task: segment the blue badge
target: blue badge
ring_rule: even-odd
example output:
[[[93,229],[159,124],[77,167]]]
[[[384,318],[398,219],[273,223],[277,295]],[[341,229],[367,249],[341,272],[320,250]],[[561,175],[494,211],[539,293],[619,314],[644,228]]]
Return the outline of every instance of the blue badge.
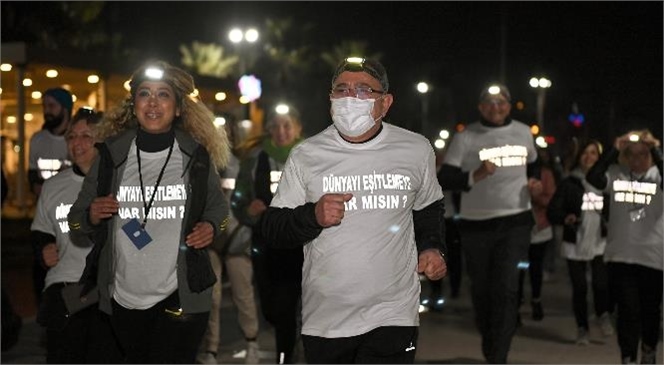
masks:
[[[144,229],[136,218],[133,218],[127,223],[122,226],[122,229],[134,245],[140,250],[152,241],[151,237]]]

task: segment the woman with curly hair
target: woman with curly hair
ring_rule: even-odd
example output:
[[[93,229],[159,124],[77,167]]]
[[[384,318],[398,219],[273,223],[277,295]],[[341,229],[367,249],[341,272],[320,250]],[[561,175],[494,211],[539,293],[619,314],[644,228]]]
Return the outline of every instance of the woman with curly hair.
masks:
[[[82,276],[83,294],[99,290],[99,309],[111,315],[111,323],[128,363],[194,363],[198,347],[206,328],[211,305],[212,286],[219,278],[214,274],[206,248],[223,229],[228,213],[228,205],[221,192],[218,170],[224,168],[229,156],[229,144],[225,132],[213,127],[213,115],[201,101],[192,96],[194,89],[193,78],[184,71],[158,60],[142,66],[133,75],[130,82],[130,96],[100,124],[99,135],[104,141],[97,145],[100,152],[68,217],[72,241],[91,236],[94,245],[86,260],[86,267]]]

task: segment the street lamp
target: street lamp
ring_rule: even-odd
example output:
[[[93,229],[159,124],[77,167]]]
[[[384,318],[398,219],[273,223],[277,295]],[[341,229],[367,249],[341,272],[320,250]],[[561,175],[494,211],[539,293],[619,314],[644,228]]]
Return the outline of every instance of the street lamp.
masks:
[[[234,28],[229,31],[228,36],[229,40],[234,44],[235,44],[237,49],[240,49],[239,46],[243,41],[251,44],[256,42],[259,37],[259,32],[255,28],[251,28],[244,30],[240,28]],[[240,73],[243,74],[246,72],[246,68],[245,55],[240,54]]]
[[[424,135],[426,135],[428,119],[428,92],[430,91],[430,87],[427,83],[422,81],[417,84],[416,87],[417,91],[421,94],[421,119],[420,132]]]
[[[243,96],[239,101],[244,105],[241,118],[251,118],[251,110],[254,100],[260,97],[260,81],[253,76],[244,75],[247,71],[247,59],[250,55],[247,51],[247,47],[240,47],[243,42],[253,44],[259,39],[259,33],[257,29],[253,28],[244,29],[237,27],[233,27],[228,34],[228,38],[234,45],[239,58],[240,77],[239,86]],[[244,88],[254,90],[258,87],[257,96],[253,91],[248,94],[243,90]],[[251,81],[247,79],[251,77]]]
[[[529,81],[530,86],[537,90],[537,105],[536,103],[537,111],[537,122],[540,126],[542,133],[544,133],[544,109],[545,101],[546,89],[550,88],[552,84],[551,81],[543,77],[539,78],[533,77]]]

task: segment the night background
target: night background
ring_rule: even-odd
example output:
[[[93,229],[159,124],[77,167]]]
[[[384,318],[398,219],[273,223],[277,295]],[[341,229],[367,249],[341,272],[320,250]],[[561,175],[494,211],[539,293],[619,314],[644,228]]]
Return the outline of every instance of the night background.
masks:
[[[60,52],[76,49],[93,54],[108,54],[120,70],[132,70],[147,58],[162,58],[181,67],[180,46],[199,42],[223,47],[224,56],[240,54],[247,69],[263,81],[263,96],[259,102],[265,109],[278,100],[286,100],[301,110],[305,133],[312,136],[329,124],[328,95],[333,64],[347,55],[349,50],[359,50],[370,56],[377,56],[387,68],[395,101],[388,116],[389,122],[418,131],[422,115],[421,95],[415,89],[416,82],[425,81],[430,85],[427,119],[430,139],[442,128],[454,129],[456,123],[470,123],[478,118],[477,101],[481,88],[489,82],[502,81],[512,90],[513,117],[528,124],[536,123],[536,91],[528,84],[529,78],[544,76],[553,82],[546,92],[544,114],[545,134],[555,136],[554,151],[562,151],[572,137],[593,137],[610,144],[617,135],[636,128],[648,128],[662,140],[663,2],[252,2],[58,2],[24,3],[2,1],[2,42],[27,41]],[[255,26],[261,34],[257,44],[233,47],[226,35],[233,26]],[[582,127],[575,127],[568,119],[574,104],[586,119]]]
[[[34,98],[31,92],[66,83],[81,92],[77,104],[87,105],[90,95],[103,94],[106,104],[90,104],[96,108],[113,107],[126,92],[120,84],[147,59],[162,59],[191,72],[199,88],[213,92],[234,90],[243,69],[262,80],[263,93],[257,103],[261,110],[269,110],[278,102],[288,102],[301,112],[305,136],[314,135],[329,125],[329,92],[335,64],[350,55],[376,57],[387,67],[394,103],[387,116],[388,122],[419,132],[426,109],[427,137],[432,141],[442,128],[450,130],[478,120],[477,102],[481,89],[491,82],[504,82],[512,93],[512,117],[529,125],[537,124],[538,90],[529,86],[530,77],[546,77],[553,83],[544,95],[544,135],[556,138],[550,149],[564,161],[577,141],[592,137],[610,146],[616,137],[634,129],[648,129],[663,141],[663,60],[664,6],[662,1],[545,2],[539,1],[504,2],[342,1],[50,1],[0,1],[0,6],[1,63],[9,62],[11,45],[24,43],[30,51],[27,64],[15,64],[10,72],[0,72],[0,127],[3,170],[8,176],[9,195],[2,209],[2,282],[24,324],[22,338],[14,349],[2,352],[0,363],[42,363],[46,360],[42,329],[34,320],[37,310],[33,287],[33,252],[29,236],[36,200],[27,187],[24,144],[42,125],[41,94]],[[620,351],[615,337],[599,338],[599,328],[593,328],[591,346],[574,346],[575,326],[567,270],[560,267],[556,278],[546,283],[543,295],[547,317],[541,324],[530,320],[528,305],[524,302],[524,321],[516,336],[510,362],[524,364],[545,362],[579,364],[617,363]],[[442,312],[422,315],[417,360],[423,363],[483,364],[470,298],[469,280],[464,279],[461,297],[449,300]],[[223,295],[220,363],[237,363],[236,355],[245,345],[245,336],[236,325],[237,313],[228,291]],[[239,105],[236,89],[228,100],[202,99],[217,115],[234,117]],[[257,43],[232,45],[227,36],[232,27],[255,27],[260,33]],[[267,322],[261,322],[262,347],[271,358],[273,334]],[[104,88],[85,79],[90,73],[107,76]],[[29,88],[21,88],[18,77],[23,71],[36,82]],[[567,119],[573,111],[586,119],[577,127]],[[424,96],[415,89],[421,80],[430,84],[430,92]],[[46,69],[62,69],[60,78],[47,79]],[[20,118],[20,94],[29,110]],[[661,338],[657,358],[662,359]]]

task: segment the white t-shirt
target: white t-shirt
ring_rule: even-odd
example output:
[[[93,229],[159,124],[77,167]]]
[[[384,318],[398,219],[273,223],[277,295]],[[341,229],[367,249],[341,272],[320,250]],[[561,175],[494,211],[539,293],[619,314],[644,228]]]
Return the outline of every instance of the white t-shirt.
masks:
[[[39,176],[44,179],[48,179],[67,167],[72,166],[69,159],[67,145],[64,136],[58,136],[54,135],[47,130],[41,130],[32,135],[30,140],[29,163],[29,169],[35,169],[39,171]]]
[[[116,197],[120,204],[115,230],[115,264],[114,299],[122,306],[131,309],[148,309],[174,292],[178,286],[176,271],[176,266],[187,194],[183,178],[183,157],[176,140],[170,159],[158,188],[145,228],[148,234],[152,237],[152,241],[139,250],[121,228],[134,217],[141,223],[144,217],[143,195],[141,194],[135,142],[129,150],[123,178]],[[141,169],[146,202],[148,204],[158,176],[166,160],[168,149],[152,153],[141,151]]]
[[[517,214],[531,209],[531,197],[527,187],[527,164],[533,162],[538,158],[530,128],[519,121],[513,120],[508,125],[497,127],[487,127],[478,122],[472,123],[462,132],[455,135],[445,156],[445,164],[461,168],[462,171],[471,173],[479,167],[484,160],[490,160],[497,165],[495,173],[483,180],[474,183],[470,190],[462,193],[460,211],[460,218],[474,220],[483,220]]]
[[[633,176],[626,168],[615,164],[610,166],[606,174],[608,183],[605,189],[611,196],[610,215],[605,256],[605,261],[618,262],[641,265],[659,270],[664,270],[663,244],[664,240],[663,196],[661,186],[661,177],[656,166],[652,166],[643,176]]]
[[[606,238],[601,236],[601,215],[604,203],[603,193],[591,185],[582,177],[582,184],[585,190],[583,197],[583,203],[581,209],[581,222],[577,231],[576,243],[563,242],[562,248],[563,256],[568,259],[586,261],[592,260],[595,257],[604,254],[606,246]]]
[[[325,193],[352,193],[353,197],[346,205],[344,217],[340,225],[323,229],[318,237],[305,245],[302,286],[302,334],[331,338],[360,335],[381,326],[417,326],[419,322],[418,312],[420,287],[416,269],[418,256],[414,236],[412,210],[420,210],[442,198],[443,194],[436,177],[434,153],[428,141],[422,136],[383,122],[383,131],[372,140],[359,144],[352,144],[343,140],[333,126],[306,140],[292,150],[287,161],[271,206],[294,208],[308,202],[317,202]]]
[[[59,262],[53,267],[48,270],[45,280],[45,289],[54,283],[61,282],[78,282],[85,266],[85,259],[92,246],[84,247],[76,246],[69,240],[69,228],[67,220],[67,216],[72,205],[77,199],[84,177],[75,174],[74,169],[68,169],[45,182],[38,200],[34,218],[31,227],[31,231],[38,231],[53,235],[56,239],[56,244],[58,248]]]

